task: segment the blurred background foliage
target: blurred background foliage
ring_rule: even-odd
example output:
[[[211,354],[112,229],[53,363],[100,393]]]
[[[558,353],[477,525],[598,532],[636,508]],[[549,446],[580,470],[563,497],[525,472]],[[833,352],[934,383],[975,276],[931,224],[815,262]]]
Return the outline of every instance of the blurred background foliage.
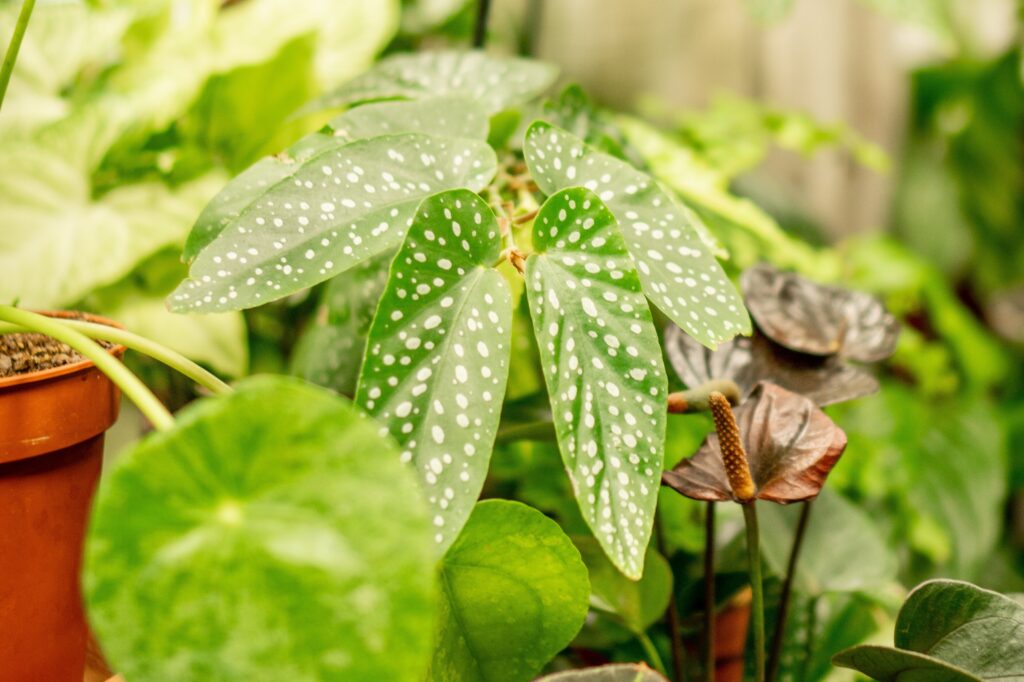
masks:
[[[798,584],[792,649],[784,657],[785,679],[843,678],[827,664],[832,652],[859,641],[883,638],[906,588],[934,576],[961,578],[1004,592],[1024,592],[1024,87],[1019,24],[1013,42],[986,45],[969,31],[970,0],[862,0],[894,22],[915,24],[937,46],[930,60],[908,71],[901,146],[885,151],[849,126],[733,93],[721,93],[699,108],[680,109],[651,94],[621,113],[602,108],[572,88],[547,110],[582,125],[591,142],[641,163],[697,212],[730,255],[725,265],[732,275],[763,259],[823,281],[837,282],[879,294],[904,323],[897,353],[881,371],[881,393],[828,411],[849,434],[848,452],[833,472]],[[230,176],[326,120],[295,114],[303,103],[360,72],[382,53],[469,43],[476,8],[462,0],[244,0],[42,1],[33,19],[0,122],[0,299],[38,308],[79,308],[102,313],[145,335],[154,336],[226,376],[288,371],[351,392],[362,343],[380,289],[379,266],[342,276],[316,290],[243,313],[185,317],[166,312],[162,299],[185,274],[179,251],[197,212]],[[659,617],[672,593],[691,634],[697,626],[703,507],[663,490],[658,548],[673,571],[656,570],[624,603],[595,609],[572,655],[585,661],[642,659],[641,633],[668,657],[667,633]],[[589,541],[553,442],[513,440],[516,424],[544,419],[546,406],[524,306],[516,322],[509,408],[485,494],[520,499],[555,517],[585,551]],[[873,230],[837,238],[812,214],[764,182],[765,160],[779,151],[808,158],[826,149],[885,177],[893,191],[887,218]],[[536,54],[544,2],[495,2],[488,45],[498,51]],[[733,598],[744,565],[735,510],[720,509],[719,567],[722,602]],[[765,553],[774,575],[782,571],[796,510],[774,509],[765,511]],[[695,451],[710,424],[701,416],[671,419],[666,467]],[[142,360],[132,361],[173,407],[193,398],[192,388]],[[734,0],[767,29],[806,0]],[[595,598],[617,593],[616,576],[595,564]],[[11,31],[18,4],[0,4],[0,39]]]

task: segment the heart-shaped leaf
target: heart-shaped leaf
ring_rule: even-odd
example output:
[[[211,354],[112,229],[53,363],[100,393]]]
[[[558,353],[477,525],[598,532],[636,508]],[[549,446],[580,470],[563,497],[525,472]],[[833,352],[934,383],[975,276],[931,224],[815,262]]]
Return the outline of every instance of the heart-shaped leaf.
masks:
[[[520,58],[495,56],[477,51],[435,51],[410,54],[397,54],[382,60],[367,72],[314,102],[309,108],[331,109],[366,101],[397,98],[412,99],[441,95],[460,95],[473,99],[490,114],[495,114],[511,106],[529,101],[551,86],[557,76],[557,68],[542,62]]]
[[[390,262],[394,254],[385,253],[348,270],[328,282],[314,320],[299,339],[291,359],[291,372],[312,382],[349,396],[354,394],[369,330],[387,281]]]
[[[652,178],[620,160],[591,148],[578,138],[559,128],[538,120],[528,129],[523,152],[532,175],[542,190],[550,194],[567,187],[582,186],[594,191],[618,219],[625,244],[636,264],[645,293],[669,317],[700,342],[712,346],[750,330],[750,322],[740,297],[714,257],[713,247],[702,239],[690,210],[675,202]]]
[[[667,682],[666,678],[652,670],[642,663],[637,664],[612,664],[584,669],[563,671],[539,678],[536,682]]]
[[[84,583],[89,619],[114,667],[135,682],[178,680],[335,679],[420,680],[427,665],[435,612],[434,555],[429,521],[414,480],[398,463],[397,448],[345,400],[294,379],[262,377],[241,383],[232,395],[205,399],[180,412],[174,430],[152,434],[119,458],[101,487],[92,514],[85,558]]]
[[[526,260],[526,290],[561,454],[574,487],[583,516],[615,565],[633,580],[642,576],[644,554],[650,537],[664,452],[667,383],[653,320],[613,215],[591,190],[576,187],[553,194],[542,206],[532,228],[536,252]]]
[[[758,498],[784,504],[814,498],[824,484],[826,478],[846,447],[846,434],[810,400],[773,384],[763,382],[758,384],[734,412]],[[663,482],[687,497],[700,500],[719,501],[734,499],[720,451],[718,434],[712,432],[695,455],[680,462],[673,470],[664,472]]]
[[[470,513],[482,487],[497,430],[508,373],[511,338],[511,296],[505,279],[490,266],[498,260],[501,250],[499,228],[491,209],[475,194],[467,190],[454,190],[428,197],[419,208],[404,243],[396,255],[370,332],[355,401],[383,423],[403,448],[402,460],[413,464],[434,513],[435,538],[442,552],[454,541]]]
[[[879,385],[874,377],[834,356],[817,356],[794,352],[774,343],[756,330],[752,337],[738,337],[711,350],[695,341],[675,325],[669,324],[665,331],[665,351],[678,376],[689,388],[695,388],[706,382],[716,379],[728,379],[734,381],[745,395],[758,381],[767,381],[809,398],[820,406],[841,402],[872,394],[878,390]]]
[[[836,665],[853,668],[881,681],[912,679],[931,680],[1007,680],[1024,678],[1024,606],[1002,595],[961,581],[933,580],[918,586],[908,597],[897,618],[894,642],[896,647],[857,646],[837,654],[833,660]]]
[[[880,301],[868,294],[818,284],[792,273],[781,272],[770,266],[762,264],[744,272],[741,283],[749,310],[761,330],[776,343],[795,351],[818,355],[836,355],[866,362],[880,361],[894,352],[899,330],[897,322]]]
[[[531,679],[541,668],[573,639],[586,618],[589,588],[587,571],[575,547],[556,522],[522,503],[502,500],[488,500],[477,504],[457,541],[449,549],[442,562],[441,579],[442,589],[440,626],[429,680],[440,682],[518,682]]]
[[[592,608],[612,615],[634,634],[639,635],[663,616],[672,594],[673,575],[671,568],[665,558],[652,547],[648,547],[643,576],[639,581],[629,580],[608,560],[599,543],[593,538],[585,536],[572,538],[589,571],[591,591],[590,601]]]
[[[482,141],[410,133],[375,137],[327,150],[297,165],[293,173],[268,188],[227,223],[192,262],[189,278],[168,299],[173,310],[211,312],[256,306],[306,288],[399,245],[418,204],[425,196],[451,188],[464,187],[479,191],[495,173],[495,153]]]

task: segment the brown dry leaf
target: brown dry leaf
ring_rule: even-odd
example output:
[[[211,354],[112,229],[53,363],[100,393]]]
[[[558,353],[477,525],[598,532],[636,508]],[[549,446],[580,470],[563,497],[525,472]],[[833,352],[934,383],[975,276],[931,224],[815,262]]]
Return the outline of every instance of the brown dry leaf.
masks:
[[[769,265],[761,264],[746,271],[740,280],[749,312],[762,332],[778,344],[795,351],[817,355],[835,355],[865,362],[875,362],[886,358],[894,351],[899,329],[898,323],[879,300],[865,293],[817,284],[798,275],[779,271]]]
[[[770,383],[762,382],[756,385],[746,400],[734,411],[757,492],[756,498],[785,504],[816,497],[830,472],[846,447],[847,439],[845,433],[809,399]],[[690,498],[713,501],[734,500],[719,449],[718,435],[711,432],[694,456],[680,462],[674,469],[663,473],[663,483]]]
[[[754,337],[737,337],[731,341],[721,344],[713,351],[694,340],[677,327],[670,324],[665,331],[665,350],[672,366],[682,381],[691,389],[714,379],[728,379],[734,381],[745,396],[759,381],[768,381],[805,396],[821,406],[837,403],[871,394],[878,390],[878,382],[869,374],[844,362],[836,356],[818,356],[795,352],[774,343],[762,334],[755,332]]]

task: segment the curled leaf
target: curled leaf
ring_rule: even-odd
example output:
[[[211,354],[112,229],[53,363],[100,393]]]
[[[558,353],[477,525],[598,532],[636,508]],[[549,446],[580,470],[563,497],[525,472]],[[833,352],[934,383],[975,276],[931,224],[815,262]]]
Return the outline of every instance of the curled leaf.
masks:
[[[878,382],[873,376],[835,356],[819,356],[795,352],[779,345],[757,332],[751,337],[739,337],[721,344],[714,351],[705,347],[671,323],[665,330],[665,350],[673,368],[688,388],[696,388],[710,381],[726,379],[734,381],[745,396],[759,381],[767,381],[804,396],[821,406],[842,402],[872,394],[878,390]]]
[[[762,382],[754,387],[749,396],[734,412],[756,489],[756,498],[785,504],[817,497],[829,473],[845,449],[847,440],[844,432],[809,399],[770,383]],[[663,473],[663,483],[692,499],[715,501],[735,500],[721,455],[718,435],[712,432],[695,455],[682,461],[672,470]]]
[[[894,351],[898,333],[898,323],[879,300],[865,293],[817,284],[795,274],[782,272],[764,263],[746,271],[740,280],[748,309],[761,331],[778,344],[795,351],[821,356],[834,355],[866,362],[875,362],[886,358]]]

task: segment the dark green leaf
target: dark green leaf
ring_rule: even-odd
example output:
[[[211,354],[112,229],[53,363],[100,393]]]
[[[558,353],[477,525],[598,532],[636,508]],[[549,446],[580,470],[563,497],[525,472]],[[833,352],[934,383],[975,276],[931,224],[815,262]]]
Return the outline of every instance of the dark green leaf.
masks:
[[[344,400],[294,379],[258,378],[243,383],[229,396],[205,399],[181,412],[174,430],[151,435],[119,459],[98,494],[88,535],[84,582],[89,619],[114,667],[134,682],[177,680],[335,679],[420,680],[427,664],[434,617],[434,558],[427,515],[413,479],[399,463],[395,445],[377,435],[378,428]]]
[[[383,60],[366,73],[316,101],[311,107],[330,109],[373,100],[402,98],[411,99],[440,95],[462,95],[474,99],[491,115],[512,106],[531,100],[549,87],[557,77],[557,68],[543,62],[511,57],[498,57],[475,51],[436,51],[413,54],[397,54]]]
[[[213,224],[200,220],[191,243],[205,245],[192,263],[189,277],[169,299],[172,310],[206,312],[252,307],[307,288],[399,244],[420,200],[433,193],[458,186],[478,190],[485,186],[495,172],[495,153],[482,141],[411,133],[375,137],[324,151],[296,165],[293,173],[272,185],[247,204],[236,217]],[[230,184],[225,192],[237,191]],[[248,185],[238,191],[251,192]]]
[[[983,679],[933,657],[913,652],[875,645],[859,645],[839,653],[832,659],[835,666],[852,668],[873,679],[882,682],[979,682]]]
[[[440,630],[428,680],[439,682],[516,682],[531,679],[543,666],[571,641],[582,625],[587,612],[588,581],[586,568],[573,544],[554,521],[522,503],[500,500],[488,500],[477,504],[461,535],[444,557],[441,575],[442,589]]]
[[[412,462],[433,510],[436,538],[442,552],[455,540],[478,496],[486,475],[504,398],[510,352],[511,298],[506,280],[492,267],[501,252],[499,229],[493,212],[476,194],[467,190],[454,190],[429,197],[421,204],[404,243],[393,261],[387,285],[370,331],[356,401],[385,425],[403,447],[402,462]]]
[[[635,262],[645,292],[660,309],[688,333],[706,345],[713,346],[738,334],[750,332],[750,322],[739,295],[713,256],[715,246],[703,239],[697,220],[689,209],[677,203],[650,177],[618,159],[590,148],[578,138],[549,124],[537,121],[527,131],[524,153],[532,174],[542,190],[550,194],[567,187],[582,186],[595,192],[619,221],[626,245]]]
[[[613,215],[590,189],[576,188],[554,193],[541,208],[532,228],[535,252],[526,262],[527,293],[562,457],[574,485],[582,514],[615,565],[633,580],[642,576],[644,553],[650,538],[664,454],[667,384],[656,333],[647,303]]]
[[[818,595],[828,592],[869,591],[883,588],[896,580],[896,556],[886,545],[882,535],[869,516],[837,493],[825,487],[813,503],[813,509],[805,534],[796,576],[796,588],[807,595]],[[783,506],[770,504],[760,506],[762,547],[766,560],[777,575],[784,575],[797,521],[801,511],[800,505]]]

